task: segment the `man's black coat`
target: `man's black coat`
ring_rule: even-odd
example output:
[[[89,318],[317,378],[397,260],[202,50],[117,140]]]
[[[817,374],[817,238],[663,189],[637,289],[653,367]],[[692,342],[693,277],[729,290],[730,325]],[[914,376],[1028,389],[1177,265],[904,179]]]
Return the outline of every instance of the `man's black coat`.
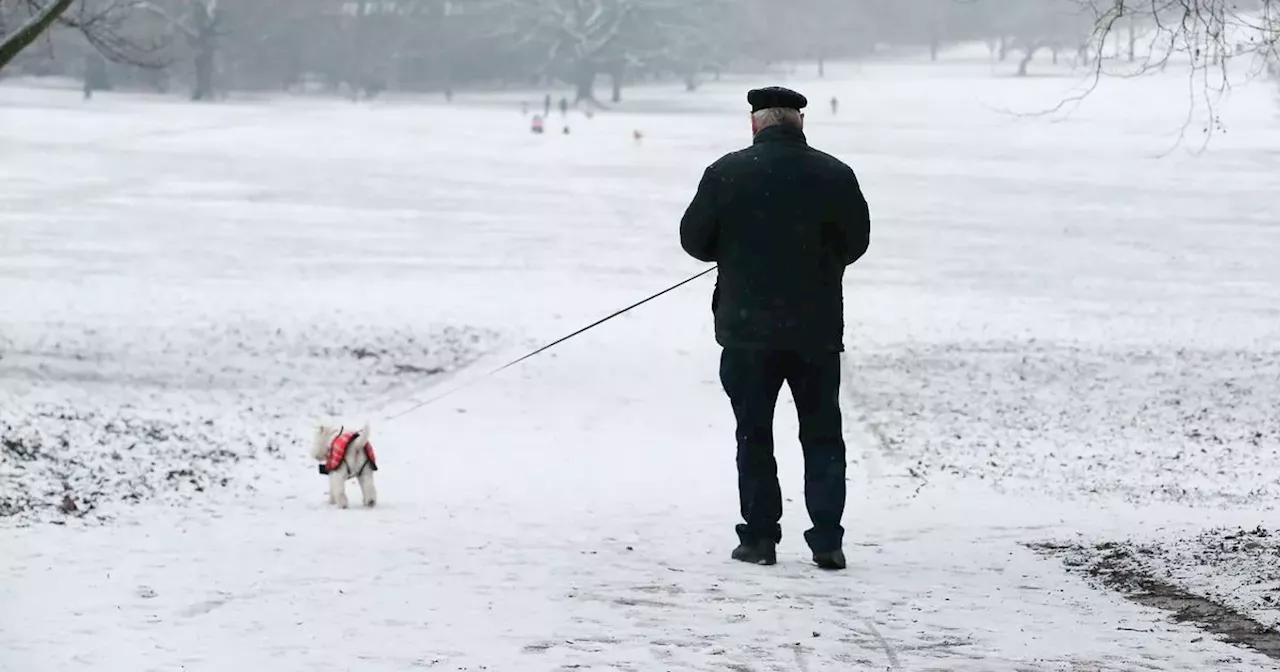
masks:
[[[723,347],[818,352],[842,352],[844,326],[842,280],[845,268],[863,256],[869,245],[870,221],[868,206],[852,168],[833,157],[810,147],[801,128],[779,124],[757,132],[752,147],[726,155],[706,169],[696,194],[681,222],[681,244],[695,259],[719,263],[718,278],[712,300],[717,340]]]

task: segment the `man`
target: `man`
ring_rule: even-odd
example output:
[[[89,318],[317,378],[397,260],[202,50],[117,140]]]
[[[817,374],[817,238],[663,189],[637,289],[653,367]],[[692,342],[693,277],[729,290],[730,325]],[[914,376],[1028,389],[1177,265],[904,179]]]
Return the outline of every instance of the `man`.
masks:
[[[751,91],[753,146],[725,156],[707,168],[681,223],[681,243],[686,252],[699,260],[719,263],[718,277],[712,301],[717,342],[723,347],[719,376],[735,414],[740,504],[744,522],[736,527],[740,543],[731,556],[742,562],[773,565],[781,535],[782,500],[774,455],[773,418],[782,383],[790,386],[798,414],[805,469],[805,500],[813,527],[804,534],[816,564],[825,569],[844,569],[842,517],[846,498],[846,459],[839,402],[840,366],[844,328],[842,282],[845,268],[863,256],[869,245],[870,216],[855,173],[840,161],[809,146],[803,128],[806,98],[795,91],[774,87]]]

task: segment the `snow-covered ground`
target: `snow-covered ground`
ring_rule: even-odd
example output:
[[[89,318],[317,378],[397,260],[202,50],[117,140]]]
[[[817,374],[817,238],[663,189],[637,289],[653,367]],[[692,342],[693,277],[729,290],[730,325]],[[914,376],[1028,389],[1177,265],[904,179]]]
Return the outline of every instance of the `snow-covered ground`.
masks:
[[[358,403],[375,404],[398,391],[403,394],[475,360],[494,337],[488,332],[448,327],[422,331],[339,320],[218,322],[195,312],[190,325],[150,323],[107,326],[74,321],[35,327],[8,326],[0,367],[5,384],[0,391],[0,484],[0,515],[23,521],[64,521],[66,512],[110,517],[108,504],[148,499],[184,503],[196,493],[257,492],[260,480],[273,474],[257,458],[300,458],[307,424],[298,422],[303,409],[320,418],[352,411]]]
[[[380,418],[440,391],[427,383],[457,384],[703,268],[679,252],[675,226],[705,163],[747,141],[744,89],[764,79],[724,81],[692,96],[674,88],[639,89],[621,110],[572,121],[572,134],[531,135],[513,96],[458,97],[454,103],[274,101],[197,106],[171,100],[0,87],[0,223],[0,430],[4,431],[0,500],[34,501],[37,511],[0,522],[0,669],[7,670],[770,670],[1262,670],[1275,662],[1096,588],[1025,544],[1107,540],[1174,546],[1212,526],[1276,528],[1280,315],[1280,127],[1269,88],[1241,87],[1217,110],[1229,127],[1202,155],[1166,154],[1186,116],[1187,84],[1177,74],[1107,83],[1068,118],[1014,118],[996,111],[1052,107],[1074,79],[993,77],[986,66],[924,67],[880,64],[792,84],[810,96],[810,139],[858,169],[875,216],[872,252],[849,274],[847,387],[851,468],[847,573],[820,574],[805,559],[795,418],[784,393],[778,424],[780,468],[789,500],[780,565],[762,569],[729,562],[736,505],[730,413],[718,383],[705,279],[540,356],[392,421]],[[372,418],[380,463],[378,509],[333,511],[300,443],[312,422],[335,412],[352,421]],[[1173,579],[1203,594],[1240,576],[1171,562]],[[56,511],[65,490],[96,507],[84,518]],[[36,444],[55,460],[22,458]]]

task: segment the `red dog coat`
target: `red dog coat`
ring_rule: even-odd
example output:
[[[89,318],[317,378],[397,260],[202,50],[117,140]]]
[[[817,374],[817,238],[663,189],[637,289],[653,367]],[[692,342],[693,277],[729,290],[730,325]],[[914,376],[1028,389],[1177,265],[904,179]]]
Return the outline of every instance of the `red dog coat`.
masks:
[[[351,443],[359,434],[358,432],[341,432],[331,443],[325,468],[327,472],[332,472],[338,469],[343,463],[348,448]],[[371,468],[376,471],[377,467],[375,453],[371,443],[366,442],[364,449]]]

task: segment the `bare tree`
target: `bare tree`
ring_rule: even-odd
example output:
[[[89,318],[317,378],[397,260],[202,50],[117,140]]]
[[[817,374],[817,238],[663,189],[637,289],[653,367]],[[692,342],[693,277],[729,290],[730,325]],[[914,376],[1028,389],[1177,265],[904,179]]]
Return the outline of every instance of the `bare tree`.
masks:
[[[1280,53],[1280,0],[1152,0],[1140,3],[1133,0],[1080,0],[1093,14],[1093,36],[1101,43],[1116,35],[1120,26],[1127,23],[1130,30],[1130,59],[1136,61],[1136,26],[1146,24],[1154,26],[1147,65],[1163,66],[1172,58],[1185,56],[1193,67],[1199,69],[1220,66],[1228,56],[1259,56],[1259,61],[1264,64],[1275,59]]]
[[[222,33],[221,23],[222,13],[218,0],[153,0],[136,2],[136,9],[144,10],[161,19],[169,30],[179,32],[191,49],[194,68],[194,82],[191,99],[197,101],[212,99],[215,94],[215,75],[217,51]]]
[[[1049,50],[1056,65],[1059,61],[1060,53],[1069,47],[1075,48],[1084,41],[1089,33],[1089,15],[1078,7],[1073,0],[1019,0],[1013,3],[1004,3],[995,24],[999,32],[999,58],[1002,62],[1008,54],[1017,52],[1022,54],[1015,74],[1022,77],[1029,76],[1029,67],[1039,52]]]
[[[19,54],[57,26],[61,26],[77,30],[88,43],[104,56],[112,61],[148,67],[160,67],[164,63],[155,56],[164,45],[161,41],[131,32],[127,23],[140,3],[135,0],[12,0],[11,5],[27,14],[10,33],[5,28],[19,13],[5,17],[6,21],[0,25],[0,70],[12,62]],[[7,6],[0,1],[0,10]]]
[[[660,71],[677,73],[684,81],[687,91],[696,91],[705,72],[722,70],[738,49],[739,23],[733,0],[709,0],[693,3],[676,0],[646,0],[638,4],[632,19],[625,27],[625,33],[616,45],[614,65],[641,71]],[[614,101],[620,99],[615,69]]]
[[[1183,135],[1193,122],[1196,102],[1202,103],[1208,111],[1208,122],[1204,128],[1206,143],[1211,134],[1223,126],[1215,111],[1216,102],[1234,83],[1277,70],[1280,59],[1280,0],[1076,0],[1092,12],[1092,33],[1098,56],[1089,89],[1076,100],[1094,89],[1106,72],[1102,50],[1108,39],[1120,39],[1119,30],[1126,25],[1130,28],[1130,60],[1135,63],[1121,76],[1136,76],[1155,70],[1166,70],[1172,63],[1187,66],[1192,90],[1198,92],[1188,111],[1187,120],[1182,129]],[[1137,54],[1137,36],[1134,31],[1138,25],[1150,26],[1145,36],[1147,51],[1144,59]]]
[[[543,0],[527,4],[533,13],[531,24],[533,40],[547,46],[546,66],[575,85],[575,102],[598,103],[594,93],[594,83],[597,75],[606,69],[608,62],[621,58],[617,48],[638,8],[639,0]]]
[[[220,31],[220,14],[217,0],[189,0],[187,22],[182,26],[194,53],[195,84],[192,94],[192,100],[204,100],[214,96],[214,85],[215,59]]]
[[[0,34],[0,69],[13,60],[20,52],[28,47],[48,31],[71,6],[75,0],[52,0],[46,5],[32,5],[32,12],[29,18],[15,29],[12,33]]]

